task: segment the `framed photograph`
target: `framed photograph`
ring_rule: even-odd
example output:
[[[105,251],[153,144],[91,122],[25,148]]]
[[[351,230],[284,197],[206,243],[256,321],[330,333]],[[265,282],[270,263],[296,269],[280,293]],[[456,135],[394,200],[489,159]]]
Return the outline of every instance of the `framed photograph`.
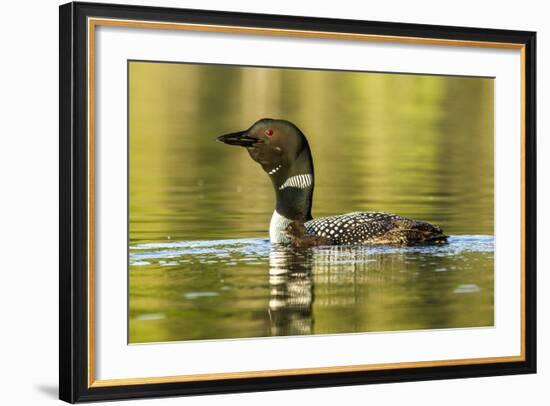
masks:
[[[531,32],[69,2],[60,7],[60,399],[70,402],[146,397],[222,393],[530,373],[536,372],[535,32]]]

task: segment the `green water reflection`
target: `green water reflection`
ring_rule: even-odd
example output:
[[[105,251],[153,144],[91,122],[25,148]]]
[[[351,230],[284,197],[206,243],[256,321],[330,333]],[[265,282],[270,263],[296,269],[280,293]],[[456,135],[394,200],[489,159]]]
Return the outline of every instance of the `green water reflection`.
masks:
[[[485,326],[493,324],[493,260],[492,237],[474,238],[468,236],[493,234],[493,79],[319,71],[132,62],[129,67],[130,183],[130,343],[195,339],[457,327]],[[316,182],[313,210],[314,217],[361,210],[382,210],[433,222],[455,237],[447,249],[373,251],[359,248],[307,250],[303,252],[271,247],[264,241],[273,207],[273,192],[268,178],[243,150],[215,142],[216,135],[244,128],[261,117],[285,118],[297,124],[308,137],[314,158]],[[203,247],[201,242],[225,239],[238,239],[213,248]]]

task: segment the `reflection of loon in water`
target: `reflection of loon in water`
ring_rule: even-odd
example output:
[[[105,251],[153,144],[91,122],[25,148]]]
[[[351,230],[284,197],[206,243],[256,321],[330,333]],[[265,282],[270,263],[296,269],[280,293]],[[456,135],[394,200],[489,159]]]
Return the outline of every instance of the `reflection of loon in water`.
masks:
[[[391,255],[386,255],[381,252],[370,252],[367,247],[357,248],[342,246],[330,246],[311,248],[297,248],[273,243],[269,253],[269,274],[270,296],[268,309],[271,336],[281,336],[314,334],[313,305],[324,307],[355,305],[364,301],[369,296],[367,291],[369,286],[374,290],[370,294],[376,295],[377,287],[393,278],[392,273],[376,272],[387,267],[392,268],[392,263],[402,261],[404,253],[396,252]],[[336,289],[354,286],[345,297],[331,297],[315,298],[315,283],[320,283],[323,287],[332,286]]]
[[[311,250],[302,250],[298,251],[288,247],[273,245],[269,255],[269,273],[270,297],[268,311],[271,324],[271,336],[312,334],[312,308],[314,292],[311,270],[311,266],[313,254]]]
[[[434,243],[446,243],[447,237],[439,227],[428,223],[391,214],[379,212],[357,212],[313,219],[311,213],[314,185],[314,177],[313,160],[307,139],[297,126],[285,120],[261,119],[246,130],[221,136],[217,139],[227,144],[245,147],[253,160],[259,163],[271,179],[276,195],[276,203],[269,230],[271,243],[289,243],[285,230],[292,221],[303,222],[309,235],[320,236],[329,240],[333,245],[362,244],[391,244],[408,245],[425,242]]]

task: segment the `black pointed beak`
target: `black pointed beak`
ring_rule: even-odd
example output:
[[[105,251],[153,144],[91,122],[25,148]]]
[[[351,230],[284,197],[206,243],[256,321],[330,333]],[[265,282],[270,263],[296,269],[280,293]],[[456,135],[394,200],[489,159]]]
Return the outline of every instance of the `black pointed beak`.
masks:
[[[240,131],[236,132],[227,134],[217,137],[217,140],[229,145],[233,145],[246,147],[250,147],[254,144],[258,142],[258,139],[250,137],[247,131]]]

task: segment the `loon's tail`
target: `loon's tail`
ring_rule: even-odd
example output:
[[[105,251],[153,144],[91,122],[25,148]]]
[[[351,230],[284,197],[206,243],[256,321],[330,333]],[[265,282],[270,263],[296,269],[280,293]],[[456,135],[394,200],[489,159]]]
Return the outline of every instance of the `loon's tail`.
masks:
[[[395,219],[394,223],[396,227],[388,232],[395,239],[405,245],[410,245],[426,243],[433,244],[444,244],[448,242],[448,236],[444,234],[440,227],[424,222],[402,218],[403,219]]]

